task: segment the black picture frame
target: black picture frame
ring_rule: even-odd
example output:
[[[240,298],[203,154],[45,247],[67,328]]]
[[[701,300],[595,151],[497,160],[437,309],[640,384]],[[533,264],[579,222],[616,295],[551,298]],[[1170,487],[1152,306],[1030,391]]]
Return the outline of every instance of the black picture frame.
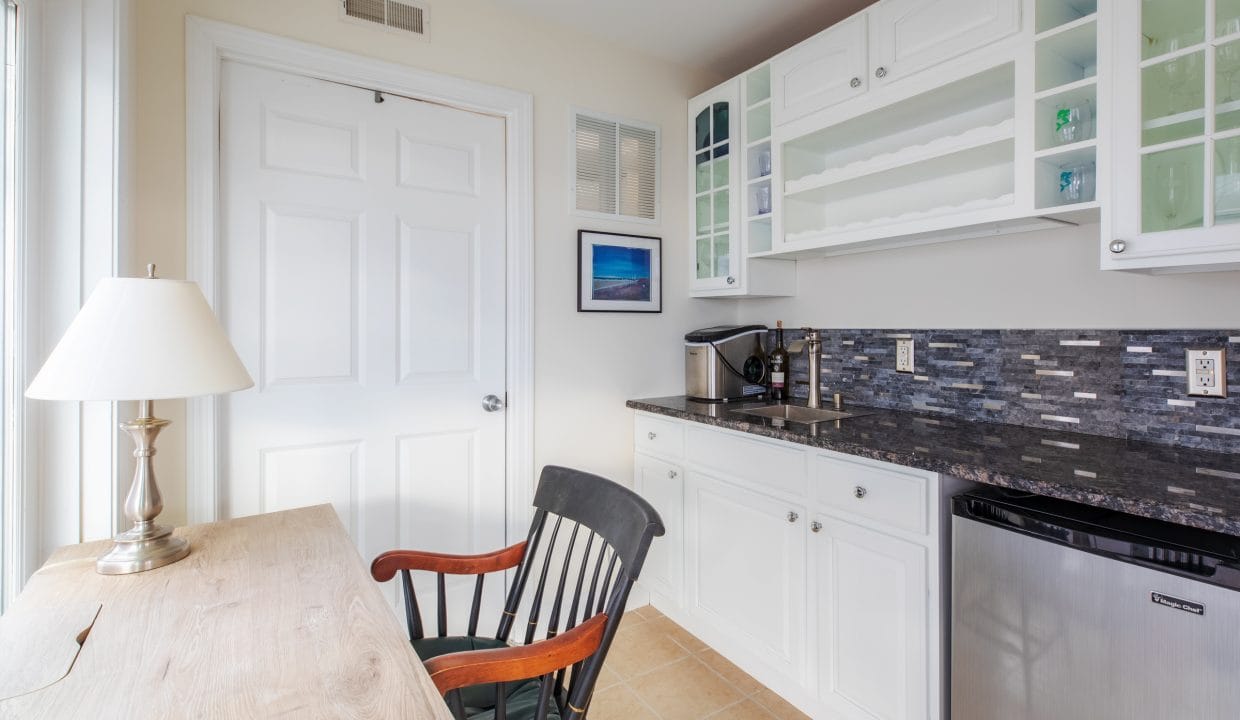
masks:
[[[579,229],[577,236],[578,279],[577,284],[577,312],[648,313],[662,313],[662,242],[660,237]],[[617,270],[605,270],[612,275],[597,274],[604,267]],[[606,258],[599,251],[601,247],[607,249]]]

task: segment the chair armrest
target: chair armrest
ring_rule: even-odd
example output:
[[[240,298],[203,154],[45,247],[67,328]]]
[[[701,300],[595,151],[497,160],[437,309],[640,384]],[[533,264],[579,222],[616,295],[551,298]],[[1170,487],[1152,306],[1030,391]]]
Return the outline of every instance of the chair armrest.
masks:
[[[429,675],[441,694],[470,685],[505,682],[534,678],[567,667],[588,657],[598,649],[602,641],[607,615],[601,612],[575,628],[549,639],[522,646],[459,652],[434,657],[424,663]]]
[[[371,574],[376,581],[383,582],[390,580],[398,570],[418,570],[457,575],[475,575],[504,570],[517,566],[524,555],[527,542],[523,541],[507,548],[489,553],[477,555],[453,555],[412,550],[394,550],[386,552],[376,557],[371,566]]]

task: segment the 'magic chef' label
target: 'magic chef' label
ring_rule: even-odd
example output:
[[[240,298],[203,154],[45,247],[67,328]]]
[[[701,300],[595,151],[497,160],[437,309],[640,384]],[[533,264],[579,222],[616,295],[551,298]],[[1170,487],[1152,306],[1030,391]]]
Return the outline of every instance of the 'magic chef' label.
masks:
[[[1170,596],[1157,592],[1151,592],[1151,601],[1162,606],[1187,612],[1199,616],[1204,615],[1204,605],[1202,604],[1181,599]]]

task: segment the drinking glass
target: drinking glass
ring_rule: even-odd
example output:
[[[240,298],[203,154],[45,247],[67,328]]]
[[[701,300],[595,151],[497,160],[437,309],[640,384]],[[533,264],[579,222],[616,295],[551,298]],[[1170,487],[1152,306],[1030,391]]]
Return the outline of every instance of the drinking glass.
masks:
[[[1168,86],[1168,109],[1167,114],[1171,115],[1190,108],[1185,106],[1189,103],[1179,100],[1183,96],[1191,94],[1192,90],[1189,86],[1196,78],[1199,73],[1200,64],[1202,59],[1201,53],[1192,53],[1166,61],[1163,65],[1167,76]]]
[[[1093,138],[1093,112],[1092,105],[1088,99],[1083,99],[1079,101],[1061,103],[1057,106],[1055,120],[1055,137],[1058,144],[1068,144],[1086,140]]]
[[[765,177],[771,175],[772,169],[772,150],[768,147],[764,147],[758,154],[757,158],[758,174],[759,177]]]
[[[1221,45],[1216,48],[1216,74],[1223,82],[1216,84],[1217,102],[1222,103],[1240,100],[1240,93],[1237,93],[1236,82],[1237,75],[1240,71],[1240,41]]]
[[[1075,163],[1060,167],[1059,176],[1059,195],[1061,204],[1071,204],[1090,201],[1094,200],[1095,182],[1095,163]]]
[[[1215,146],[1216,157],[1215,178],[1215,210],[1216,220],[1223,222],[1235,222],[1240,220],[1240,140],[1234,139],[1219,141]]]
[[[755,197],[756,215],[763,215],[768,214],[772,211],[771,196],[771,189],[769,185],[765,184],[760,184],[755,189]]]
[[[1187,163],[1181,162],[1171,162],[1156,167],[1156,185],[1158,189],[1158,201],[1168,229],[1176,228],[1176,221],[1186,208],[1189,183],[1189,168]]]

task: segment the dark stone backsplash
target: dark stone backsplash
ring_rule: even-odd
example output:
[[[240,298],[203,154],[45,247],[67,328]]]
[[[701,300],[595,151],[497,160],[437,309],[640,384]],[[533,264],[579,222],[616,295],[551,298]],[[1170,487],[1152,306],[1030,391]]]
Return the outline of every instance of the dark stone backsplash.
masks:
[[[1240,453],[1240,330],[1127,331],[1123,330],[833,330],[823,330],[822,386],[825,399],[840,391],[848,403],[891,409],[936,413],[964,419],[1027,426],[1191,447],[1219,452]],[[1228,398],[1189,397],[1185,372],[1186,348],[1227,348]],[[915,373],[895,373],[895,338],[910,337],[914,340]],[[792,356],[793,396],[806,397],[808,359],[804,352]],[[785,343],[801,338],[801,331],[785,330]],[[768,347],[775,345],[772,331]]]

